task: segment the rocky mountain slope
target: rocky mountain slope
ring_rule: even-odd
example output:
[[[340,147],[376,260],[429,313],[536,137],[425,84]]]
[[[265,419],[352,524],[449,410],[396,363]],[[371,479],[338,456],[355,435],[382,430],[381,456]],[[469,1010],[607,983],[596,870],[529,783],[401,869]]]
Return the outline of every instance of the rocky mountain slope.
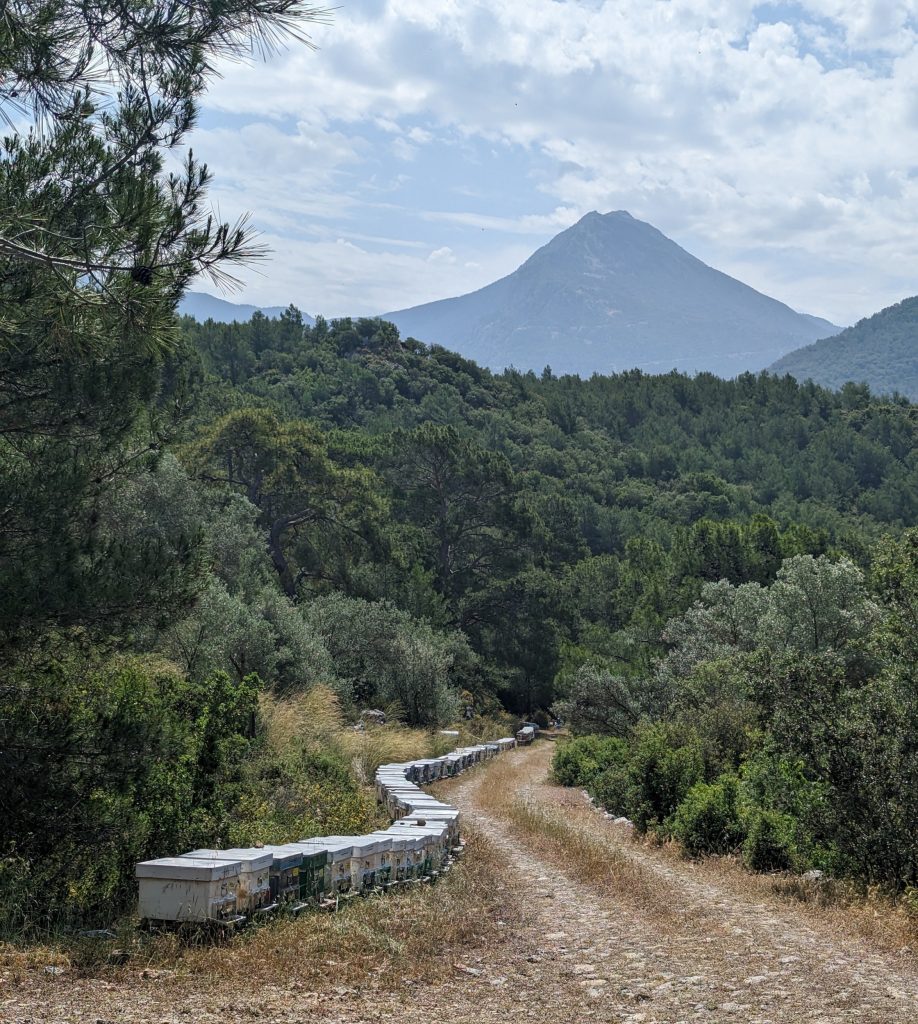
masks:
[[[608,214],[590,213],[538,250],[516,272],[473,293],[385,314],[404,335],[444,346],[497,370],[512,364],[518,368],[539,370],[549,364],[556,373],[605,373],[638,367],[650,372],[709,370],[725,376],[764,368],[788,351],[838,331],[830,322],[802,314],[701,262],[647,223],[620,211]]]

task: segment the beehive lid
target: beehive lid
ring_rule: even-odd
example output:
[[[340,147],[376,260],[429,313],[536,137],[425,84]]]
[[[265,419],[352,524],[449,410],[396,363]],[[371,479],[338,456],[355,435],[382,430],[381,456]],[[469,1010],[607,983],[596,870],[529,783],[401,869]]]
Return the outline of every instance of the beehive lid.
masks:
[[[398,822],[394,823],[393,828],[399,828],[415,832],[427,832],[442,835],[446,833],[448,827],[446,822],[442,820],[428,820],[423,817],[417,820],[403,819]]]
[[[137,863],[135,867],[135,877],[143,878],[180,879],[198,881],[210,881],[239,876],[241,865],[239,860],[212,858],[196,858],[187,856],[158,859]]]
[[[354,843],[356,836],[332,836],[330,837],[317,837],[301,840],[297,845],[307,847],[316,852],[327,852],[330,862],[336,862],[343,859],[350,858],[354,853]]]
[[[392,851],[395,852],[403,851],[409,848],[409,842],[408,837],[400,834],[394,834],[388,831],[384,832],[380,831],[372,834],[388,842]]]
[[[273,867],[281,870],[297,866],[302,863],[304,857],[304,853],[303,849],[294,844],[282,844],[280,845],[268,845],[264,847],[264,851],[271,853]]]
[[[294,849],[298,852],[301,863],[307,860],[314,861],[318,860],[323,865],[327,864],[330,859],[330,855],[326,845],[321,845],[318,841],[310,842],[299,842],[284,844],[284,849]]]
[[[368,834],[366,835],[354,837],[353,844],[355,855],[362,856],[367,856],[382,852],[389,847],[385,841],[378,836]]]
[[[261,871],[271,867],[273,860],[273,853],[262,847],[253,847],[251,848],[234,848],[222,851],[223,855],[239,860],[247,871]]]

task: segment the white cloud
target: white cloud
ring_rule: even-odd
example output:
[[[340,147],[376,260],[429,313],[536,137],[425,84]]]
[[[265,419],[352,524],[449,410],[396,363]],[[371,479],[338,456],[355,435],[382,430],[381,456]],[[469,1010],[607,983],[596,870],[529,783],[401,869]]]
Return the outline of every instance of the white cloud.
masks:
[[[320,313],[330,317],[346,315],[375,315],[398,308],[397,295],[411,293],[413,302],[425,302],[474,290],[511,271],[528,256],[526,247],[512,247],[480,265],[467,266],[454,258],[430,259],[419,253],[392,248],[380,252],[362,247],[345,238],[317,241],[308,245],[299,244],[281,235],[265,234],[265,240],[274,254],[271,266],[243,271],[244,299],[237,295],[229,296],[234,301],[250,301],[264,305],[274,304],[272,297],[279,295],[311,314]],[[387,268],[384,276],[380,274],[380,267]]]
[[[428,257],[428,262],[453,264],[457,261],[451,248],[447,246],[443,246],[431,252]]]
[[[393,142],[391,147],[393,152],[398,159],[405,161],[410,161],[414,159],[418,152],[417,147],[413,145],[406,139],[402,137],[398,137]]]
[[[221,209],[246,208],[285,246],[292,263],[312,271],[331,234],[414,240],[425,251],[451,248],[457,262],[430,276],[435,261],[416,257],[426,274],[407,273],[386,244],[361,250],[360,267],[335,264],[345,278],[326,285],[343,301],[366,309],[365,296],[388,294],[379,307],[408,306],[441,285],[447,295],[489,268],[507,270],[529,235],[529,250],[589,210],[625,208],[651,222],[713,264],[801,308],[846,322],[918,287],[905,268],[918,264],[918,146],[918,0],[800,0],[796,15],[749,0],[594,0],[590,2],[449,0],[354,0],[329,26],[314,29],[318,53],[296,48],[264,67],[229,67],[206,101],[211,110],[247,115],[250,125],[202,132],[196,146],[213,154]],[[357,272],[375,266],[374,283]]]

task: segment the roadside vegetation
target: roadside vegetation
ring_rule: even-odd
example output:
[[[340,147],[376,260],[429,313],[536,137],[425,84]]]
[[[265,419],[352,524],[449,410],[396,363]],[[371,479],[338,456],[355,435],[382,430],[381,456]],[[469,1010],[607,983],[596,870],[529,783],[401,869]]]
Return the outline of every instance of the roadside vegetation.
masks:
[[[868,576],[848,560],[799,556],[785,561],[771,585],[707,583],[688,612],[671,620],[662,634],[669,647],[643,685],[630,687],[608,675],[584,672],[557,708],[581,735],[558,748],[553,774],[560,784],[583,787],[606,809],[631,819],[639,831],[677,840],[688,855],[737,854],[753,871],[817,872],[902,894],[903,906],[918,909],[918,755],[914,741],[918,724],[915,612],[918,607],[918,532],[877,546]],[[604,733],[596,731],[600,715],[606,715]],[[618,707],[617,721],[608,716],[612,706]]]

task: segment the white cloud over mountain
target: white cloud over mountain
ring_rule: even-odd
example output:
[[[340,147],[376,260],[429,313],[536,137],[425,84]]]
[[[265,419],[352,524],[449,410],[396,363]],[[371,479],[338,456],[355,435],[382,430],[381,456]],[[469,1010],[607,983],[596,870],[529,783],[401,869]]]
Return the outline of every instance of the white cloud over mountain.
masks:
[[[367,313],[460,293],[512,270],[528,252],[587,211],[623,208],[654,224],[704,260],[801,309],[844,323],[918,290],[912,268],[918,264],[918,35],[914,0],[817,0],[767,4],[735,0],[601,0],[590,1],[356,0],[312,32],[320,51],[296,47],[264,64],[230,67],[210,92],[195,147],[216,170],[215,199],[225,217],[250,208],[276,252],[272,264],[247,278],[246,300],[279,303],[292,299],[311,311]]]

